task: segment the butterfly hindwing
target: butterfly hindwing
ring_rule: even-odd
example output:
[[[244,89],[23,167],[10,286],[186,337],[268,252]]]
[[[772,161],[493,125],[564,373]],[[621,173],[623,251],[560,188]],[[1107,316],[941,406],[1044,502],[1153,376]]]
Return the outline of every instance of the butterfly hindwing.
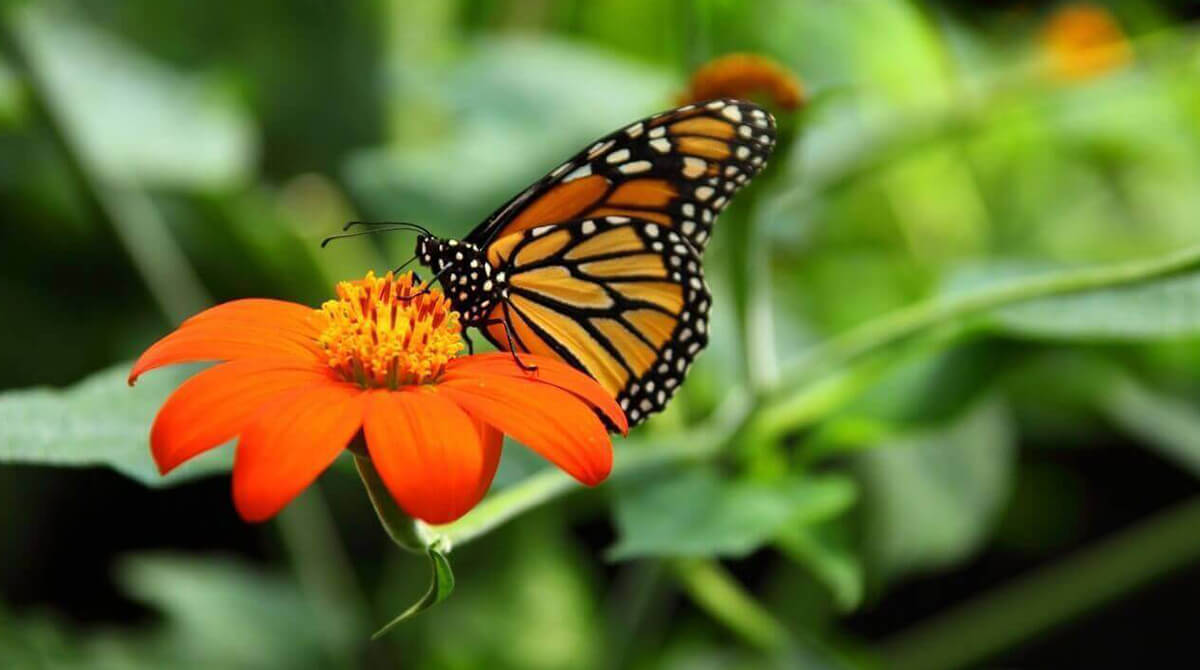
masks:
[[[749,102],[727,99],[688,105],[638,121],[600,139],[517,195],[467,236],[466,241],[483,246],[536,227],[589,217],[622,216],[647,220],[678,231],[698,251],[705,249],[714,221],[733,195],[763,169],[775,142],[775,121],[768,112]]]
[[[663,408],[678,387],[695,356],[707,343],[707,321],[711,298],[704,280],[697,250],[678,232],[653,220],[611,215],[535,227],[506,236],[511,243],[492,261],[508,281],[508,298],[493,308],[485,334],[498,348],[509,349],[509,338],[517,351],[556,357],[590,374],[616,398],[633,426]]]

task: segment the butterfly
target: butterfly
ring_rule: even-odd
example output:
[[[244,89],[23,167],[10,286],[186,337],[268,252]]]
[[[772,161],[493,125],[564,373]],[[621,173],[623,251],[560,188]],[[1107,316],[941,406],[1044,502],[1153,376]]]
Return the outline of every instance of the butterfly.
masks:
[[[711,299],[700,262],[716,219],[735,194],[764,169],[775,142],[775,121],[767,111],[747,101],[721,99],[684,106],[650,116],[601,138],[508,201],[461,240],[440,238],[425,232],[417,237],[415,257],[434,272],[465,327],[474,327],[499,349],[510,351],[521,365],[521,352],[558,358],[589,374],[615,397],[633,427],[664,408],[683,380],[695,356],[707,345]]]

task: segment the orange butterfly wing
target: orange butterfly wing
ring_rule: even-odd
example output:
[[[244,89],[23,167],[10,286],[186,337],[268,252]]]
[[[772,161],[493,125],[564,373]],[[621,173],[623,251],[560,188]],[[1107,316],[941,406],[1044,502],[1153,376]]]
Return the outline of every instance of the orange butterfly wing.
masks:
[[[644,119],[597,141],[501,207],[465,239],[480,246],[541,226],[589,217],[612,216],[634,217],[677,229],[699,252],[707,245],[714,220],[736,193],[764,168],[775,141],[775,121],[769,113],[750,102],[728,99],[685,106]]]
[[[487,317],[494,321],[483,332],[498,348],[509,349],[509,338],[517,351],[557,357],[590,374],[616,398],[633,426],[664,407],[682,381],[694,357],[707,343],[707,317],[711,301],[695,249],[676,231],[650,220],[609,215],[536,228],[506,236],[515,239],[503,261],[510,293]]]

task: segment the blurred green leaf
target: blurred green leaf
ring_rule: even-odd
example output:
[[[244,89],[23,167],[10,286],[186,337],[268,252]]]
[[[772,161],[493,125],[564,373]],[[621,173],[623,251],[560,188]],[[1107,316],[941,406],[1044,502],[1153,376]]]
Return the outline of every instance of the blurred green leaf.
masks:
[[[366,203],[365,213],[424,222],[440,233],[460,235],[526,185],[538,179],[591,140],[668,105],[672,81],[662,71],[576,43],[529,35],[518,38],[491,38],[477,41],[459,62],[435,79],[446,108],[441,111],[442,126],[425,128],[421,143],[364,150],[352,156],[346,166],[347,181]]]
[[[784,554],[808,568],[815,577],[828,588],[839,611],[846,612],[853,610],[861,603],[864,592],[864,578],[862,562],[838,527],[827,523],[790,527],[780,534],[777,543]]]
[[[416,666],[426,668],[519,668],[531,670],[586,669],[607,667],[599,608],[599,593],[592,554],[572,538],[556,507],[523,516],[518,522],[453,551],[458,580],[454,597],[397,629],[385,639],[401,649],[425,652]],[[385,602],[411,592],[412,569],[405,569],[387,578]],[[396,568],[410,568],[412,560],[396,561]]]
[[[856,492],[852,482],[843,477],[833,475],[792,477],[776,482],[724,479],[710,468],[695,468],[664,476],[649,478],[622,488],[616,494],[615,516],[620,539],[608,552],[609,559],[620,560],[644,556],[700,557],[707,556],[740,557],[747,555],[787,528],[831,518],[845,511],[855,500]]]
[[[6,127],[17,123],[23,115],[25,111],[26,102],[24,98],[24,91],[16,74],[8,62],[0,59],[0,127]]]
[[[132,363],[124,363],[97,373],[66,389],[33,388],[0,393],[0,462],[63,467],[107,466],[148,486],[171,485],[229,469],[232,454],[217,450],[196,458],[165,477],[157,472],[149,450],[149,432],[155,413],[169,394],[188,374],[182,369],[153,371],[144,376],[135,387],[128,387],[127,378]]]
[[[890,438],[856,457],[855,465],[863,484],[863,528],[867,562],[879,578],[889,579],[908,572],[950,565],[971,553],[989,536],[991,524],[997,520],[1010,491],[1016,451],[1009,415],[1003,403],[994,398],[981,402],[947,425]]]
[[[316,617],[295,585],[282,577],[228,558],[161,555],[145,555],[132,558],[121,565],[120,578],[129,594],[160,611],[166,620],[160,644],[170,647],[174,658],[194,659],[199,667],[234,667],[255,668],[328,666],[322,660],[325,631],[317,630],[318,623],[329,619]]]
[[[54,109],[93,165],[111,179],[152,185],[215,190],[242,183],[250,176],[257,152],[255,131],[246,113],[210,81],[184,76],[148,59],[114,37],[83,24],[73,16],[33,2],[13,13],[12,25]]]
[[[1098,403],[1109,419],[1172,462],[1200,477],[1200,415],[1195,402],[1188,402],[1151,388],[1127,376],[1115,378],[1100,391]]]
[[[382,637],[401,623],[415,616],[441,602],[450,596],[454,589],[455,581],[454,575],[448,560],[443,553],[434,548],[430,548],[426,550],[430,561],[431,571],[431,582],[428,590],[420,599],[372,635],[373,640]]]
[[[984,318],[984,323],[991,328],[1007,334],[1034,338],[1088,340],[1146,340],[1200,335],[1200,273],[1189,273],[1180,276],[1115,288],[1072,295],[1046,298],[1015,305],[998,310]]]
[[[160,618],[151,625],[134,629],[106,626],[81,632],[46,616],[7,617],[0,611],[0,658],[5,667],[74,669],[151,670],[167,667],[197,670],[212,668],[266,669],[273,668],[319,669],[339,667],[323,653],[322,641],[328,632],[318,626],[330,618],[315,616],[294,583],[280,576],[224,556],[189,557],[169,554],[144,554],[125,559],[119,567],[118,580],[128,595],[156,610]]]

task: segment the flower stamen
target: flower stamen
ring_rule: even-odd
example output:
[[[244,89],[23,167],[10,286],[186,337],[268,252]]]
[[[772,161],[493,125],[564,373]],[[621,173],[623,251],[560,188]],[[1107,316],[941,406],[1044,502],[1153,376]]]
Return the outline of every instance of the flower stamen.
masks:
[[[449,301],[436,289],[423,291],[414,287],[413,272],[396,277],[390,272],[379,279],[370,271],[363,280],[339,283],[336,290],[338,298],[325,302],[317,312],[327,323],[318,340],[327,357],[328,364],[345,379],[366,388],[397,388],[404,385],[424,384],[436,380],[448,362],[464,349],[458,313],[451,310]]]

